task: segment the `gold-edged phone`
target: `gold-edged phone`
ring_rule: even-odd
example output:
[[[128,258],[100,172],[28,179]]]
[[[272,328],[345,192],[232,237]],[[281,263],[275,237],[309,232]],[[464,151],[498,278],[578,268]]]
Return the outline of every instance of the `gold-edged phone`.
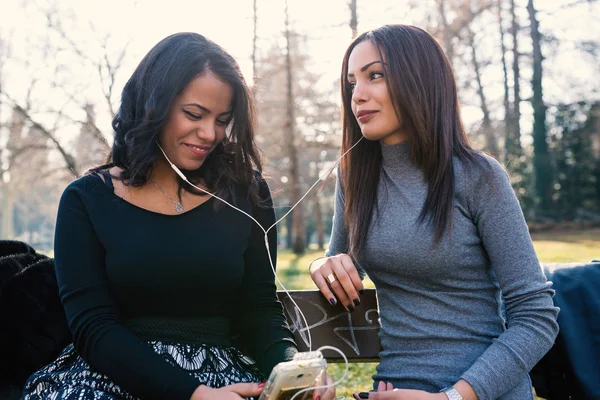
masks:
[[[327,365],[327,361],[318,350],[311,352],[297,353],[292,361],[283,362],[274,367],[271,373],[259,400],[291,400],[294,395],[300,391],[310,387],[319,385],[322,375],[326,371]],[[313,391],[309,390],[297,396],[294,400],[305,400],[310,399]]]

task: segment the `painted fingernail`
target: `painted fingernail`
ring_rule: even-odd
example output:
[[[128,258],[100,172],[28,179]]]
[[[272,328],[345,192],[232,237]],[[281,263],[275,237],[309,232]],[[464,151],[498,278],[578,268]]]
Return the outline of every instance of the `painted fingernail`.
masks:
[[[353,312],[355,310],[354,306],[350,305],[347,306],[349,307],[347,307],[350,312]]]
[[[337,302],[336,302],[335,298],[330,298],[329,301],[332,305],[333,306],[335,306]]]
[[[266,384],[266,382],[262,382],[258,384],[258,388],[263,388]]]
[[[321,398],[322,397],[318,396],[317,395],[316,400],[320,400]]]
[[[357,298],[356,297],[353,301],[353,302],[355,306],[359,306],[360,304],[360,300]]]

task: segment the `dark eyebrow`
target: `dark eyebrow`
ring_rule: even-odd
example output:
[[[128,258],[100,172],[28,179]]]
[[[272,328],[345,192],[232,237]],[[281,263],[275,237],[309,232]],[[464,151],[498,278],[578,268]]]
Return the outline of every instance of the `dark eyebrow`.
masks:
[[[190,104],[185,104],[183,105],[184,107],[189,106],[193,106],[198,108],[204,112],[208,114],[212,113],[211,112],[209,109],[196,103],[188,103]],[[234,111],[233,110],[229,110],[220,114],[218,115],[223,115],[230,114]]]
[[[378,63],[385,64],[378,60],[371,62],[363,66],[360,70],[360,72],[364,72],[365,71],[372,65]],[[348,77],[354,77],[354,74],[350,73],[348,73]]]

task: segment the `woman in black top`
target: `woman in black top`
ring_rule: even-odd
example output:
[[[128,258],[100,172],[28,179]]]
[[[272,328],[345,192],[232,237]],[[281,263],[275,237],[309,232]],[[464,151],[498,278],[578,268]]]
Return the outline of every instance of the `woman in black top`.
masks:
[[[254,111],[250,94],[235,60],[216,44],[196,33],[179,33],[161,40],[142,60],[123,90],[120,108],[112,124],[116,135],[108,162],[69,184],[60,201],[55,238],[55,262],[61,297],[73,336],[73,344],[67,347],[57,360],[31,376],[26,385],[23,399],[235,399],[258,396],[271,369],[276,363],[291,359],[297,350],[276,295],[274,276],[265,246],[263,232],[249,217],[192,187],[179,177],[167,158],[195,185],[219,196],[251,215],[266,229],[275,222],[268,186],[260,176],[261,166],[254,140]],[[276,229],[272,229],[268,238],[273,263],[276,257]],[[325,394],[316,391],[313,397],[334,398],[332,388]],[[251,360],[237,348],[245,349]]]

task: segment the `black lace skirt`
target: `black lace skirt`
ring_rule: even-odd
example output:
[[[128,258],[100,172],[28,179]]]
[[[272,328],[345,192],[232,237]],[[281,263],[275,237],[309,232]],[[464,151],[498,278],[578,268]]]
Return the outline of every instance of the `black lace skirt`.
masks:
[[[138,400],[111,381],[107,376],[94,371],[94,369],[78,355],[73,346],[69,345],[64,349],[56,360],[32,375],[25,384],[23,395],[23,400],[73,400],[77,399],[110,400]],[[234,347],[199,345],[168,344],[157,341],[149,341],[149,345],[170,364],[178,366],[196,378],[200,384],[215,388],[242,382],[259,382],[265,380],[255,366],[254,362]]]

